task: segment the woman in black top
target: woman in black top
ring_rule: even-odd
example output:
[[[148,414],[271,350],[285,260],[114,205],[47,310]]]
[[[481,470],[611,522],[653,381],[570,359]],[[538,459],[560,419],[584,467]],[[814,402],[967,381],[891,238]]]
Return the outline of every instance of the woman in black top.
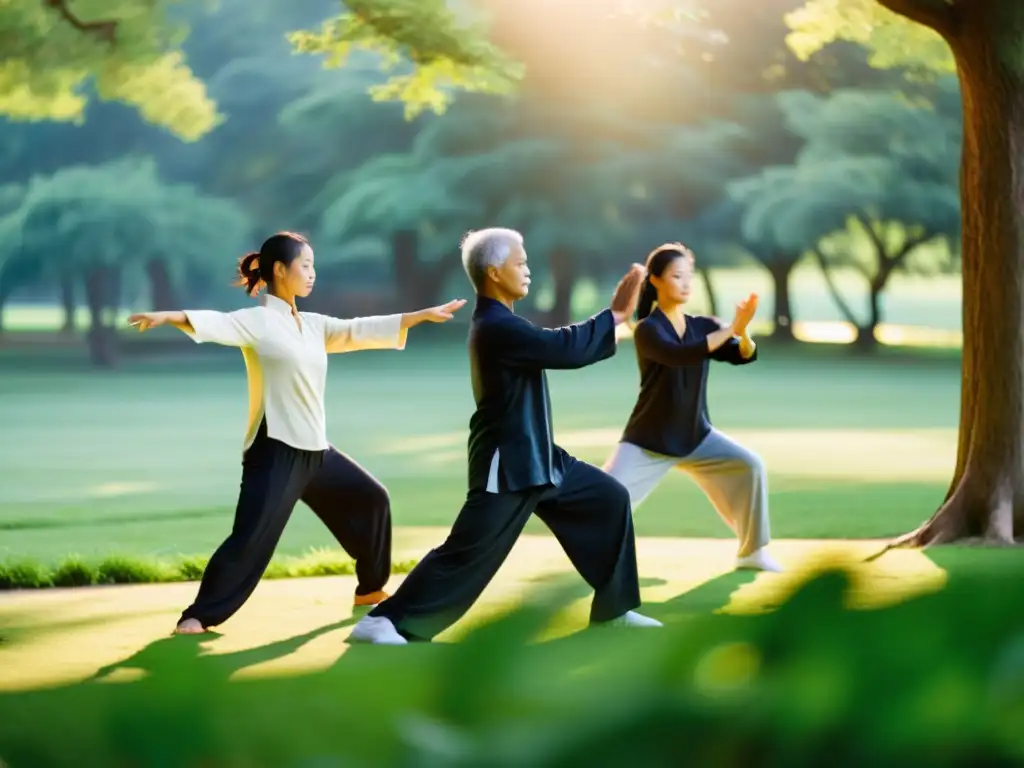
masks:
[[[723,326],[716,318],[686,315],[683,310],[691,290],[695,257],[687,247],[677,243],[659,246],[647,258],[647,273],[638,307],[634,337],[641,377],[639,397],[616,449],[604,469],[627,487],[635,510],[672,467],[680,468],[692,476],[739,539],[738,568],[778,571],[782,568],[765,549],[770,540],[766,472],[761,459],[710,425],[706,400],[706,385],[710,359],[741,366],[757,360],[757,349],[747,330],[758,305],[755,293],[738,304],[732,324]]]

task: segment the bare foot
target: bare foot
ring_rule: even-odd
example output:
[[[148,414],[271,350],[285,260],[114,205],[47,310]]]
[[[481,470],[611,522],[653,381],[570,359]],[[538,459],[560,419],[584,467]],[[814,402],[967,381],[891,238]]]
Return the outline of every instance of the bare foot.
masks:
[[[175,634],[199,634],[207,632],[204,626],[196,619],[189,618],[182,621],[178,624],[175,630]]]

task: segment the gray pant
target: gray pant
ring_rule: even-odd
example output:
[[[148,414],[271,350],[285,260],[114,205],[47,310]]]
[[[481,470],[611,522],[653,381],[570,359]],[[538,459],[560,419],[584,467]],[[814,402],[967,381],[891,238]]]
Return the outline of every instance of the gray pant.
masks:
[[[770,540],[766,469],[759,457],[717,430],[713,430],[689,456],[682,459],[650,452],[626,442],[620,442],[603,469],[628,489],[634,511],[655,488],[670,469],[676,467],[688,473],[702,489],[718,513],[735,533],[739,541],[739,557],[744,557],[767,545]]]

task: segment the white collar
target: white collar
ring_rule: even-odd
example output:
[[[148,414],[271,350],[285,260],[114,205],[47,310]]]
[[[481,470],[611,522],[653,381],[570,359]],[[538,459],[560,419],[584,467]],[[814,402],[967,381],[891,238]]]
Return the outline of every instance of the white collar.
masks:
[[[264,293],[261,298],[261,305],[276,312],[292,317],[293,313],[292,305],[273,295],[268,293]],[[297,308],[294,314],[298,314]]]

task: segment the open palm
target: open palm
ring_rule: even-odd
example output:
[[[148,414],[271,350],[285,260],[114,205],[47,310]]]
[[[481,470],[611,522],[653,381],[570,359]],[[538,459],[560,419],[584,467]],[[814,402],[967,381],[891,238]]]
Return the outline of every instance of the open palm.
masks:
[[[454,317],[454,313],[466,304],[466,299],[456,299],[441,305],[424,310],[424,320],[428,322],[441,323],[446,322]]]

